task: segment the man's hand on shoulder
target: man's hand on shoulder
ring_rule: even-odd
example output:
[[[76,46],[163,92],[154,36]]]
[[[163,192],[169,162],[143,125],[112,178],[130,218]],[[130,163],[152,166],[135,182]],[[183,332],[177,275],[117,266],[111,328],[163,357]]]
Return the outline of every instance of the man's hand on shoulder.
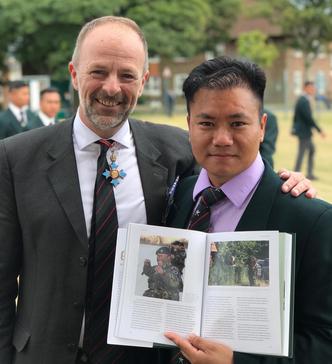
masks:
[[[288,170],[283,168],[278,171],[278,174],[281,179],[285,180],[281,187],[283,192],[288,193],[290,192],[292,196],[297,197],[304,192],[307,198],[314,198],[317,194],[317,190],[313,187],[312,183],[309,179],[305,178],[303,174],[299,172],[288,171]]]

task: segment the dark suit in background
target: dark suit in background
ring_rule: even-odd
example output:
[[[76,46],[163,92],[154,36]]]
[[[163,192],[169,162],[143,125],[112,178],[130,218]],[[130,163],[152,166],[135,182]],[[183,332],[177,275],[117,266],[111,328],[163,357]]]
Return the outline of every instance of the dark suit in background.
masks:
[[[74,364],[79,340],[84,310],[87,276],[88,239],[85,222],[72,138],[72,122],[67,121],[55,125],[38,129],[0,141],[0,240],[1,244],[0,263],[0,364]],[[130,125],[133,134],[145,201],[148,224],[161,224],[162,212],[165,207],[167,190],[177,175],[192,174],[194,163],[189,145],[187,133],[176,128],[131,120]],[[120,363],[162,363],[159,350],[128,347]],[[18,289],[17,313],[15,313],[15,300]],[[19,288],[16,282],[19,275]]]
[[[40,127],[45,126],[43,122],[39,116],[38,114],[35,114],[36,121],[36,125],[39,125],[36,127]]]
[[[293,121],[293,128],[292,133],[297,136],[299,141],[297,158],[295,165],[295,171],[300,171],[305,153],[308,152],[308,156],[307,175],[308,178],[315,179],[315,177],[313,173],[315,148],[312,138],[312,128],[316,129],[320,134],[322,131],[315,121],[312,115],[312,111],[308,97],[309,96],[303,95],[299,97],[296,103]]]
[[[24,126],[22,126],[21,122],[17,119],[10,109],[8,109],[0,113],[0,139],[1,139],[29,130],[42,126],[39,122],[35,114],[31,110],[26,110],[27,124]]]
[[[274,167],[273,154],[275,153],[276,147],[276,143],[278,135],[278,127],[277,118],[275,114],[270,111],[264,108],[263,113],[266,113],[268,117],[265,129],[265,132],[264,139],[260,146],[260,152],[263,158],[267,161],[268,161],[272,168]]]
[[[332,224],[332,206],[320,200],[309,200],[302,196],[296,199],[287,194],[283,194],[280,189],[280,180],[267,164],[264,173],[258,187],[237,226],[235,231],[260,230],[278,230],[282,232],[296,233],[295,301],[295,331],[294,354],[293,359],[234,353],[234,364],[313,364],[332,363]],[[176,192],[174,205],[168,220],[168,225],[185,229],[193,209],[193,190],[197,177],[189,177],[182,182]]]

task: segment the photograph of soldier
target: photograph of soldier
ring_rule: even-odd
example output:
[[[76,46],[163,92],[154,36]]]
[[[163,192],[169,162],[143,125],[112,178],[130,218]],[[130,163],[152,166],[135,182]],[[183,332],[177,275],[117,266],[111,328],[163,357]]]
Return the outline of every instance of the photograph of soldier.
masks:
[[[215,242],[210,245],[210,262],[208,282],[209,285],[224,285],[247,286],[265,287],[269,285],[269,241],[226,241],[224,242]]]
[[[189,242],[185,239],[174,238],[162,236],[150,235],[152,236],[141,236],[140,241],[140,245],[137,280],[136,285],[136,294],[141,296],[180,301],[182,297],[185,267],[186,252]]]
[[[172,265],[171,258],[171,249],[167,246],[162,246],[156,250],[157,264],[152,267],[150,259],[145,259],[142,274],[148,276],[148,289],[143,294],[143,296],[157,298],[179,301],[179,293],[183,288],[183,284],[180,271],[176,266]]]

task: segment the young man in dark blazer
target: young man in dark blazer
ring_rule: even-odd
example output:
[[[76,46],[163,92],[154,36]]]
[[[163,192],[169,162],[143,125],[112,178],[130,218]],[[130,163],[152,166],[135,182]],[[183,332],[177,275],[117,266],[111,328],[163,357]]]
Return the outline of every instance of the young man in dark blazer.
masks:
[[[300,171],[305,153],[308,153],[307,174],[307,178],[314,180],[318,178],[313,174],[314,162],[315,146],[312,139],[312,129],[316,129],[322,137],[326,137],[324,133],[315,121],[312,114],[312,109],[310,103],[310,98],[314,97],[316,91],[314,83],[310,81],[306,81],[303,90],[303,95],[300,96],[296,102],[293,120],[293,134],[297,136],[299,141],[298,147],[298,151],[295,166],[295,171]]]
[[[74,88],[78,90],[80,101],[78,111],[73,119],[8,138],[0,142],[0,352],[0,364],[109,364],[116,363],[127,364],[166,363],[167,357],[160,350],[106,345],[111,277],[100,284],[103,301],[98,305],[90,298],[96,289],[96,270],[109,267],[108,273],[113,273],[111,258],[106,264],[95,265],[96,259],[114,257],[116,226],[125,227],[130,222],[161,224],[168,190],[177,176],[192,175],[195,166],[186,132],[177,128],[129,119],[149,75],[147,46],[140,28],[130,19],[109,16],[92,20],[81,29],[69,68]],[[109,213],[97,233],[108,233],[111,226],[110,237],[102,247],[110,251],[106,254],[96,255],[96,221],[101,211]],[[106,313],[98,315],[102,337],[97,343],[91,325],[97,323],[93,318],[94,309],[103,309]],[[108,192],[102,209],[96,209],[100,194],[106,188]],[[307,190],[307,183],[302,181],[296,188]],[[110,146],[105,156],[103,151],[106,144]],[[96,168],[106,159],[104,168]]]
[[[9,84],[9,102],[8,109],[0,113],[0,139],[1,139],[29,130],[30,130],[40,126],[36,116],[33,112],[28,109],[29,101],[30,97],[29,92],[29,86],[27,82],[21,81],[11,81]]]
[[[217,344],[194,335],[186,339],[172,333],[165,334],[176,343],[189,361],[196,364],[284,364],[288,363],[315,364],[332,362],[332,268],[332,205],[320,200],[311,200],[301,197],[295,199],[281,192],[279,178],[272,170],[268,163],[264,163],[259,152],[259,145],[263,141],[267,115],[263,113],[263,98],[266,80],[264,72],[253,64],[223,57],[204,62],[193,70],[184,83],[183,89],[186,97],[188,112],[187,120],[193,153],[197,161],[203,168],[198,177],[189,177],[182,182],[177,190],[172,212],[168,222],[170,226],[185,228],[193,224],[201,196],[209,186],[217,190],[221,189],[225,197],[210,207],[210,231],[278,230],[282,232],[296,233],[295,304],[294,331],[295,329],[294,358],[281,358],[238,353],[221,344]]]
[[[57,88],[49,87],[41,90],[40,95],[39,110],[37,114],[37,118],[40,126],[46,126],[53,125],[58,122],[57,116],[60,111],[61,107],[61,96]]]

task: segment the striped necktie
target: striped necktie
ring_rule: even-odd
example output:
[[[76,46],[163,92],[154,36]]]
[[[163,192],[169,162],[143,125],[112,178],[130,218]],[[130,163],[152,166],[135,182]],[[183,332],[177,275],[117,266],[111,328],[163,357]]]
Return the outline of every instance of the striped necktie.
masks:
[[[214,204],[222,200],[225,196],[223,192],[219,188],[209,187],[204,189],[200,196],[191,216],[188,224],[187,229],[209,232],[210,226],[210,216],[211,214],[210,207]],[[171,359],[171,364],[189,364],[189,361],[183,356],[181,352],[177,352]]]
[[[211,214],[210,207],[214,204],[222,200],[225,196],[223,192],[219,188],[209,187],[204,189],[200,196],[197,204],[193,212],[188,224],[188,229],[197,230],[207,232],[209,232],[210,226],[210,216]]]
[[[22,128],[23,126],[23,128],[27,126],[27,116],[25,111],[24,110],[20,110],[20,119],[19,121],[21,125]]]
[[[97,174],[94,195],[94,206],[89,244],[89,257],[88,274],[87,293],[85,317],[85,332],[83,349],[88,355],[90,364],[112,363],[114,358],[122,355],[120,348],[106,344],[108,327],[114,263],[116,242],[118,223],[116,207],[113,188],[112,184],[103,175],[105,169],[109,170],[109,165],[106,158],[106,153],[113,143],[112,141],[104,140],[99,140],[101,151],[97,164]]]

